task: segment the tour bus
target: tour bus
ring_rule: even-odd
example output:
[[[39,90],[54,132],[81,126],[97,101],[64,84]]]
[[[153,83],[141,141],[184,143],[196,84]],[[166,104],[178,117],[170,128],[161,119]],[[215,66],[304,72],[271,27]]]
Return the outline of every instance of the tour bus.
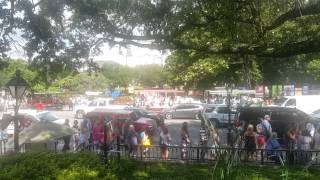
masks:
[[[224,89],[220,89],[222,90],[206,90],[204,94],[204,99],[208,102],[206,103],[210,103],[209,100],[210,97],[215,97],[217,98],[215,104],[225,104],[225,100],[228,95],[228,91]],[[233,89],[230,95],[232,98],[236,97],[240,99],[246,99],[247,97],[254,98],[256,97],[256,91],[254,90],[243,90]]]

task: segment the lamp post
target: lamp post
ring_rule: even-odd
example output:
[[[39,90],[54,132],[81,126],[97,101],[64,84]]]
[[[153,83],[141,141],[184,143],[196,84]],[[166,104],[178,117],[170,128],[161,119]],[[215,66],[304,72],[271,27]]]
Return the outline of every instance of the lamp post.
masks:
[[[14,150],[15,152],[19,152],[19,126],[18,113],[21,100],[24,95],[26,90],[28,86],[27,82],[21,77],[21,73],[20,70],[17,70],[14,77],[6,84],[6,86],[10,92],[11,95],[14,99],[15,97],[14,116]]]
[[[233,84],[228,84],[226,85],[227,95],[227,99],[228,115],[228,126],[227,141],[229,146],[232,146],[231,133],[232,126],[231,121],[231,96],[234,86]]]

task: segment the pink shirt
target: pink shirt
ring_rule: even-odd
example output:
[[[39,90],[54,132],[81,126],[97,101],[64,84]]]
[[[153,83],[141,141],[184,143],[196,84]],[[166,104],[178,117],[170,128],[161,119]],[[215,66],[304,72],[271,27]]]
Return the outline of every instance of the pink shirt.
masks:
[[[104,141],[104,128],[103,123],[94,123],[93,127],[92,128],[92,136],[94,141],[99,141],[97,142],[103,143]]]

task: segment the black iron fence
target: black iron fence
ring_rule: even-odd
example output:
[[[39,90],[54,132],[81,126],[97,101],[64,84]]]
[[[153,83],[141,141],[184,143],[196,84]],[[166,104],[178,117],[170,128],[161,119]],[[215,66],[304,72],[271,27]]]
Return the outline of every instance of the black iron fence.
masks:
[[[0,155],[4,155],[7,151],[6,146],[7,140],[0,140]]]
[[[270,164],[287,165],[285,164],[296,165],[305,165],[320,166],[320,150],[311,150],[305,151],[295,150],[291,151],[286,149],[269,150],[263,149],[258,149],[254,151],[242,148],[229,148],[225,147],[221,148],[217,147],[194,147],[172,146],[167,146],[166,148],[159,146],[148,146],[148,147],[140,145],[133,148],[128,147],[125,145],[120,145],[120,155],[147,161],[150,160],[158,160],[179,161],[196,162],[205,163],[217,161],[226,158],[242,163],[252,163],[264,165]],[[163,154],[167,149],[168,151],[167,157]]]
[[[118,145],[114,144],[107,147],[103,146],[100,148],[89,145],[75,151],[88,151],[98,153],[104,157],[108,156],[121,157],[128,157],[146,161],[182,161],[200,163],[208,163],[227,158],[240,163],[251,163],[265,165],[271,164],[280,165],[301,165],[320,166],[320,150],[309,150],[305,151],[297,150],[280,149],[274,150],[258,149],[254,151],[242,148],[216,147],[186,146],[169,146],[163,147],[158,145],[146,146],[140,145],[132,147],[122,144]],[[62,151],[63,141],[56,141],[52,147],[51,150],[58,153]],[[6,146],[6,141],[0,141],[0,155],[3,155],[8,152],[8,148]],[[21,147],[21,152],[28,152],[24,149],[29,145],[27,144]],[[44,149],[49,147],[47,144],[38,146]],[[74,151],[72,147],[70,151]]]

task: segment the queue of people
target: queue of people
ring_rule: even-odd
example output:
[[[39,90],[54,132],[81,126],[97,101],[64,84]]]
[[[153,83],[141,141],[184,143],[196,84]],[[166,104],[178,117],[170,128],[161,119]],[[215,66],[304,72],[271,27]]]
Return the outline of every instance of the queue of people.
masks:
[[[291,124],[286,132],[285,132],[283,137],[278,137],[277,132],[273,131],[271,124],[271,120],[269,115],[265,115],[264,118],[261,118],[260,122],[255,128],[253,124],[248,124],[247,128],[242,137],[243,145],[247,152],[246,157],[249,160],[254,160],[257,150],[266,150],[268,156],[272,158],[278,155],[276,150],[289,150],[289,152],[298,150],[302,151],[315,150],[320,150],[320,126],[314,129],[314,124],[308,123],[302,126],[298,124]]]

